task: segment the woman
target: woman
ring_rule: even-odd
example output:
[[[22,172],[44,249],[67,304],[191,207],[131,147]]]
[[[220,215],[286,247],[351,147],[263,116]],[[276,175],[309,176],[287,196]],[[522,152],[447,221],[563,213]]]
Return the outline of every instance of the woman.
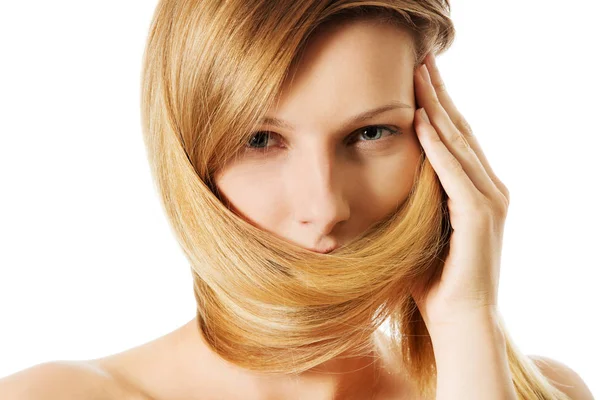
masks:
[[[115,355],[79,364],[47,364],[8,378],[0,388],[6,399],[26,387],[39,398],[51,398],[52,390],[64,397],[78,392],[78,398],[127,398],[163,400],[250,399],[590,399],[592,394],[571,370],[552,361],[526,358],[511,341],[496,308],[503,228],[509,202],[508,190],[493,172],[480,146],[444,88],[433,55],[447,50],[455,37],[447,3],[436,0],[405,1],[239,0],[184,1],[162,0],[158,6],[147,46],[143,82],[143,122],[149,160],[166,211],[192,267],[198,312],[188,324],[157,340]],[[386,321],[391,325],[391,338],[377,330]]]

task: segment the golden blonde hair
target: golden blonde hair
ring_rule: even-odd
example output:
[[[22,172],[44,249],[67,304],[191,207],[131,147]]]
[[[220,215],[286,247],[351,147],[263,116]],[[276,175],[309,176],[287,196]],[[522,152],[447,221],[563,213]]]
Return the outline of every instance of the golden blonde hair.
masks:
[[[200,331],[214,351],[226,360],[248,369],[269,373],[300,373],[340,355],[367,355],[372,349],[372,335],[384,322],[389,321],[394,354],[400,357],[424,398],[435,396],[436,370],[431,338],[410,293],[416,287],[426,286],[438,277],[448,250],[451,230],[444,191],[433,168],[423,154],[409,199],[384,220],[372,225],[366,232],[330,255],[317,254],[262,230],[245,221],[224,204],[214,182],[215,173],[237,155],[274,102],[286,78],[298,60],[311,35],[329,24],[360,19],[392,24],[411,33],[415,68],[421,64],[429,50],[439,55],[450,47],[455,35],[448,2],[440,0],[161,0],[155,12],[145,51],[142,79],[142,116],[144,139],[153,177],[171,226],[191,265]],[[513,383],[521,399],[568,399],[551,385],[530,358],[520,353],[503,326]]]

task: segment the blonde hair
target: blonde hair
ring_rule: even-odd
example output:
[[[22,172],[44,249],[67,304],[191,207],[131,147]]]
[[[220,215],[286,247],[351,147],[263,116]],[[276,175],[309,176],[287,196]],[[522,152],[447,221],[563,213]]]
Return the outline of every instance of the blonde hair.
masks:
[[[430,50],[439,55],[450,47],[455,35],[448,2],[440,0],[277,0],[161,0],[155,12],[145,50],[142,80],[142,119],[145,145],[154,180],[173,231],[192,267],[199,329],[212,349],[223,358],[244,368],[267,373],[300,373],[340,355],[356,356],[370,353],[373,334],[384,322],[389,321],[393,353],[400,357],[424,398],[435,396],[436,370],[431,339],[410,291],[436,280],[449,247],[450,225],[444,190],[423,152],[414,184],[407,201],[384,220],[372,225],[367,231],[332,254],[325,255],[311,252],[254,226],[232,212],[222,200],[214,183],[215,173],[235,157],[276,100],[279,90],[312,34],[329,24],[359,19],[390,23],[411,33],[416,69]],[[546,380],[532,360],[520,353],[503,326],[512,377],[520,399],[569,399]]]

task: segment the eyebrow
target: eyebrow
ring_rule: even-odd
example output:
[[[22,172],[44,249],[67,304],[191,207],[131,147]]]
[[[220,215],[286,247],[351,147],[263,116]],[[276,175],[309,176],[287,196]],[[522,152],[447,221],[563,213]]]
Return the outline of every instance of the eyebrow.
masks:
[[[397,101],[391,101],[390,103],[362,112],[348,119],[343,125],[343,129],[347,128],[361,122],[369,120],[378,115],[391,110],[398,109],[412,109],[413,107],[405,103]],[[290,130],[295,130],[294,126],[281,119],[270,117],[264,117],[260,123],[278,127]]]

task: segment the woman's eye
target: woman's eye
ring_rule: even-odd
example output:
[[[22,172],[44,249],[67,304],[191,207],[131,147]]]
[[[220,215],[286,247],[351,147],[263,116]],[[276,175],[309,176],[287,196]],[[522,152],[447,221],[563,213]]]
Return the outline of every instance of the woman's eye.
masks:
[[[363,137],[368,139],[362,141],[376,141],[381,140],[382,135],[379,135],[378,132],[385,131],[387,130],[390,134],[386,136],[391,136],[399,133],[399,131],[389,126],[375,125],[373,126],[369,126],[359,129],[355,134],[350,137],[350,143],[353,143],[357,141],[354,136],[356,136],[359,138]]]
[[[256,132],[250,139],[248,142],[247,147],[261,149],[266,148],[266,145],[271,137],[271,132]]]
[[[374,125],[361,128],[350,135],[346,140],[346,144],[352,144],[356,142],[376,142],[381,141],[385,138],[391,136],[401,133],[399,130],[390,126],[382,125]],[[260,131],[254,133],[248,141],[246,148],[247,151],[259,151],[264,153],[270,150],[274,145],[269,146],[268,144],[271,139],[277,135],[275,133],[267,131]],[[386,130],[388,134],[383,133]]]

